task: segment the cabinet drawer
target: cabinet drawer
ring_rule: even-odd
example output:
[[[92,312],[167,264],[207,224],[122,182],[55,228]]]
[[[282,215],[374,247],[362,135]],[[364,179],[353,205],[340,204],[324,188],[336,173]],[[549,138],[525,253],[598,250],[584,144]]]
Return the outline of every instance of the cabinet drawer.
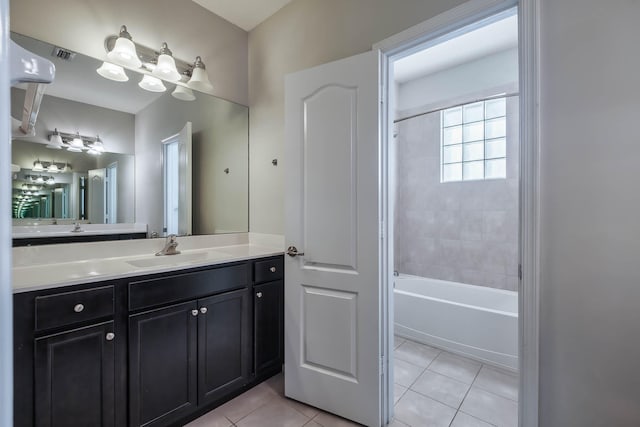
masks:
[[[112,285],[103,287],[44,296],[39,296],[35,298],[35,330],[44,330],[113,315],[114,311],[114,288]]]
[[[190,273],[180,274],[160,278],[137,281],[129,283],[129,310],[136,310],[200,297],[248,286],[248,264],[239,264]]]
[[[282,279],[284,275],[283,259],[281,258],[273,258],[268,260],[262,261],[258,261],[254,263],[254,282],[259,283],[277,280]]]

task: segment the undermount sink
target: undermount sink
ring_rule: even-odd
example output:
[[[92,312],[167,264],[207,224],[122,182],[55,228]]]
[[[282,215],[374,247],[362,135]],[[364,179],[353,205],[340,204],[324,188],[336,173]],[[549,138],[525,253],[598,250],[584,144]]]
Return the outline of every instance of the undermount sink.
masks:
[[[214,252],[197,252],[193,253],[172,255],[156,256],[126,261],[130,265],[143,268],[146,267],[166,266],[193,262],[213,258],[218,258]],[[224,254],[218,254],[221,258]]]

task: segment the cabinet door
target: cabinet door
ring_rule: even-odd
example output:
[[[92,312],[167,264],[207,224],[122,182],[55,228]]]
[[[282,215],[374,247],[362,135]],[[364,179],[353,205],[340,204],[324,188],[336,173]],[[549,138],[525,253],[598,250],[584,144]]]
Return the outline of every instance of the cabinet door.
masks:
[[[71,331],[43,337],[35,340],[35,401],[36,427],[94,426],[111,427],[115,425],[114,388],[115,375],[114,366],[114,340],[113,331],[114,323],[110,321],[93,326],[77,329]]]
[[[250,310],[249,289],[243,289],[199,300],[198,340],[199,356],[199,380],[198,384],[199,398],[199,404],[203,404],[217,400],[231,391],[243,386],[249,381],[250,369]]]
[[[157,426],[168,425],[193,411],[197,404],[197,316],[196,303],[195,301],[154,310],[129,317],[129,333],[130,426]]]
[[[281,370],[283,359],[283,281],[277,281],[254,286],[254,367],[257,378],[262,374]]]

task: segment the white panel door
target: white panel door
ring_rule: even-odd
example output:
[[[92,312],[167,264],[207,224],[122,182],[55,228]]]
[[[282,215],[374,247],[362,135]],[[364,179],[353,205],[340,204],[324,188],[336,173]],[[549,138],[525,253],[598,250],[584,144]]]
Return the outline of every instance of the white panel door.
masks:
[[[174,234],[182,236],[192,234],[192,123],[188,121],[179,133],[162,140],[163,154],[163,189],[164,211],[164,231],[166,235]]]
[[[380,364],[380,260],[379,169],[379,93],[378,52],[370,52],[286,76],[285,173],[285,234],[287,245],[295,246],[302,255],[285,257],[285,394],[289,397],[369,426],[380,426],[381,379]]]

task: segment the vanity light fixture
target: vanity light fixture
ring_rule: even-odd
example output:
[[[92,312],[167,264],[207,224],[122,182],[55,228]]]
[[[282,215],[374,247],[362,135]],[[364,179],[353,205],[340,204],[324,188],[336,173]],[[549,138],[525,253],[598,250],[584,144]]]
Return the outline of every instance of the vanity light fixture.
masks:
[[[52,173],[56,173],[60,172],[60,170],[56,164],[57,163],[52,162],[47,168],[47,172]]]
[[[101,154],[105,151],[103,142],[102,141],[99,136],[100,135],[97,135],[95,141],[89,145],[91,155],[91,151],[95,151],[97,154]]]
[[[62,149],[63,145],[63,141],[61,136],[57,129],[57,127],[49,137],[49,144],[46,145],[46,148],[51,149]]]
[[[193,92],[190,88],[180,85],[176,85],[175,89],[174,90],[171,95],[175,98],[180,100],[187,101],[192,101],[196,99],[196,97],[193,93]]]
[[[108,62],[106,62],[97,70],[99,74],[106,78],[118,81],[125,81],[126,71],[112,67],[122,66],[132,69],[138,69],[146,73],[151,73],[154,77],[174,83],[180,82],[185,83],[192,89],[204,91],[211,91],[213,87],[210,82],[203,62],[199,55],[193,64],[174,57],[166,42],[162,43],[160,51],[135,43],[132,39],[125,26],[121,26],[120,35],[110,35],[105,38],[104,45],[107,55]]]
[[[113,63],[135,69],[142,67],[142,62],[138,56],[135,45],[130,34],[129,34],[125,25],[122,25],[113,49],[107,54],[107,58]]]
[[[33,166],[32,170],[38,172],[44,171],[43,163],[38,160],[36,160],[33,165]]]
[[[193,65],[193,69],[191,77],[188,82],[188,86],[194,89],[205,92],[211,91],[213,87],[209,80],[205,65],[202,61],[200,56],[197,56],[195,61]]]
[[[152,75],[158,78],[166,80],[173,83],[177,82],[182,78],[176,67],[175,61],[169,48],[166,42],[164,42],[160,50],[160,54],[157,60],[157,64],[153,70]]]
[[[152,92],[162,92],[166,91],[166,88],[161,80],[157,78],[150,75],[144,75],[142,79],[138,84],[142,89]]]
[[[103,64],[96,70],[98,74],[107,79],[112,80],[118,82],[125,82],[129,80],[129,78],[125,72],[123,67],[118,65],[112,64],[108,62],[103,62]]]
[[[78,131],[75,136],[69,143],[70,147],[71,147],[77,150],[82,150],[84,147],[84,142],[80,136]]]

